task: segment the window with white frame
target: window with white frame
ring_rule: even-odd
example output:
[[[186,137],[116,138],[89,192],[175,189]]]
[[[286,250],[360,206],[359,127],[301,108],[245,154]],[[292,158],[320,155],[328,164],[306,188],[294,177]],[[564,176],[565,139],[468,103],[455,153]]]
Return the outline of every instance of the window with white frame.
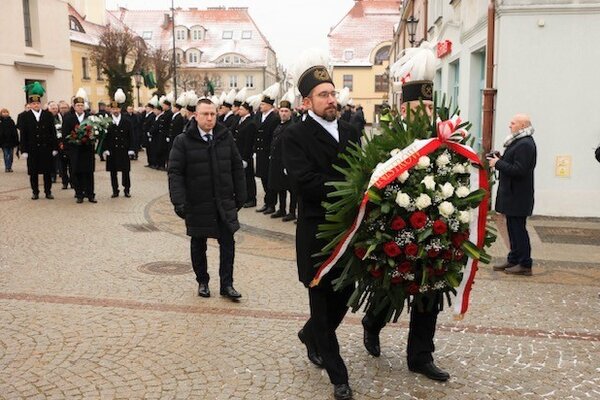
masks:
[[[237,82],[237,75],[230,75],[229,83],[229,87],[232,88],[237,88],[238,83]]]
[[[254,79],[253,75],[247,75],[246,78],[246,87],[251,88],[255,87],[254,86]]]
[[[242,31],[242,39],[251,39],[252,37],[252,31]]]
[[[429,18],[428,25],[430,26],[432,25],[442,18],[443,10],[443,1],[441,0],[431,0],[428,4],[429,11],[428,14],[428,20]]]
[[[354,50],[349,49],[344,51],[344,60],[348,61],[353,59],[354,55]]]
[[[459,59],[449,64],[450,69],[449,70],[449,92],[451,93],[453,106],[458,105],[460,82],[460,66]]]
[[[192,50],[188,52],[188,63],[193,63],[195,64],[199,62],[198,52],[194,50]]]
[[[192,39],[195,40],[202,40],[203,36],[203,30],[201,29],[196,29],[192,30]]]
[[[223,31],[222,35],[222,39],[232,39],[233,37],[233,31]]]
[[[175,31],[176,36],[176,40],[182,41],[180,40],[186,40],[187,36],[187,33],[185,29],[179,28]]]

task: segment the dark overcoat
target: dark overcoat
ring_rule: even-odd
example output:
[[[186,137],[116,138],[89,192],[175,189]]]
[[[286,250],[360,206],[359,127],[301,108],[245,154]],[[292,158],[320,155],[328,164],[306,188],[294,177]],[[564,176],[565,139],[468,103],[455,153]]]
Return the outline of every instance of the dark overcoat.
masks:
[[[496,211],[507,216],[519,216],[524,217],[532,215],[534,204],[534,169],[536,165],[537,152],[534,140],[530,135],[516,140],[506,148],[502,157],[495,165],[496,170],[499,171],[499,184],[497,194],[495,207]]]
[[[231,132],[224,126],[217,124],[213,130],[214,139],[207,143],[201,136],[194,119],[187,131],[175,138],[169,159],[168,168],[169,188],[172,205],[185,205],[185,219],[187,236],[219,238],[219,220],[233,233],[240,228],[237,213],[246,200],[246,186],[242,162]]]
[[[298,222],[296,236],[296,249],[299,280],[306,285],[310,283],[316,271],[315,266],[322,262],[323,258],[314,258],[313,254],[320,252],[326,243],[322,240],[316,238],[318,231],[318,225],[325,222],[325,210],[322,205],[327,195],[333,188],[325,185],[326,182],[335,181],[344,179],[343,175],[335,169],[334,165],[345,166],[344,162],[339,158],[340,153],[345,152],[350,143],[359,143],[360,135],[356,128],[346,122],[338,120],[339,143],[320,125],[308,115],[305,120],[291,125],[284,134],[283,141],[283,154],[284,164],[298,197]]]
[[[18,146],[19,142],[18,134],[17,129],[15,123],[9,115],[8,117],[0,117],[0,147],[5,148],[13,148]]]
[[[94,143],[78,144],[69,143],[67,139],[66,144],[66,151],[70,160],[73,173],[89,173],[95,171],[95,152]],[[62,128],[63,136],[67,136],[76,129],[74,128],[80,124],[75,112],[68,112],[63,118],[63,123]],[[89,117],[89,112],[84,112],[84,120]]]
[[[173,114],[171,110],[169,109],[158,116],[156,120],[156,129],[154,134],[152,135],[152,139],[155,144],[158,154],[165,154],[168,150],[168,143],[166,139],[169,137]]]
[[[148,147],[148,143],[151,142],[147,139],[151,138],[152,128],[156,118],[156,115],[152,112],[148,112],[143,118],[142,124],[143,144],[146,147]]]
[[[252,162],[255,141],[258,130],[257,125],[252,116],[248,116],[241,124],[236,125],[233,131],[233,136],[242,159],[248,163]]]
[[[268,180],[269,190],[276,192],[290,189],[289,180],[288,178],[284,173],[282,140],[284,132],[289,126],[293,124],[290,118],[288,121],[280,123],[274,131],[271,146],[269,169],[269,176]]]
[[[18,122],[18,127],[20,131],[20,147],[21,153],[27,153],[28,157],[27,161],[28,173],[30,175],[49,173],[53,172],[55,164],[54,163],[53,151],[58,151],[58,140],[53,115],[46,110],[42,110],[39,121],[37,121],[34,114],[31,110],[19,115]]]
[[[273,133],[275,129],[280,123],[280,119],[276,111],[272,111],[266,118],[264,122],[260,123],[258,127],[258,132],[255,143],[256,163],[256,176],[261,178],[268,179],[269,167],[269,160]]]
[[[104,142],[102,151],[108,150],[110,154],[106,159],[106,171],[130,171],[131,164],[128,152],[134,150],[134,133],[131,121],[130,119],[122,115],[118,125],[111,123],[108,128]]]
[[[172,121],[170,127],[169,137],[171,142],[172,142],[175,137],[182,133],[183,133],[185,124],[186,124],[186,119],[180,114],[182,113],[176,113],[178,114],[173,117],[172,115]]]

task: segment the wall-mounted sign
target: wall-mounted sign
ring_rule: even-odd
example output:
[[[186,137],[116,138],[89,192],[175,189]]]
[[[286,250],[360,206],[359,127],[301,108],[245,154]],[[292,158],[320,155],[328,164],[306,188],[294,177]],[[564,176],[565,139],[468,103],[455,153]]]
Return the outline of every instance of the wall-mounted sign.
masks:
[[[571,176],[571,168],[572,164],[571,160],[571,156],[562,155],[560,156],[556,156],[555,167],[555,176],[563,178],[567,178]]]
[[[437,43],[437,56],[438,58],[442,58],[451,53],[452,51],[452,42],[449,40],[445,40]]]

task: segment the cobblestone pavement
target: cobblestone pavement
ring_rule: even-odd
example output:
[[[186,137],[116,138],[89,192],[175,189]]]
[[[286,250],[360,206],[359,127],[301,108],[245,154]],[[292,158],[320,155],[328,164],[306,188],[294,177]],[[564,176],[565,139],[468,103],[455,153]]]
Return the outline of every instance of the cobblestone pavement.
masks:
[[[236,304],[214,295],[209,299],[199,299],[189,263],[189,243],[181,220],[173,214],[168,199],[165,173],[142,168],[142,160],[134,164],[132,198],[110,199],[110,184],[107,172],[96,172],[98,204],[75,204],[72,191],[55,186],[55,200],[31,201],[24,161],[16,161],[15,173],[0,175],[0,399],[67,399],[331,399],[331,386],[325,373],[310,364],[295,334],[308,315],[306,291],[297,280],[294,259],[294,225],[268,218],[246,208],[241,211],[242,230],[237,235],[235,286],[245,297]],[[407,371],[405,359],[407,316],[382,331],[382,357],[372,359],[363,348],[360,315],[348,314],[338,333],[356,399],[600,399],[600,247],[594,240],[600,232],[600,221],[533,218],[530,227],[536,262],[533,277],[511,277],[482,266],[475,286],[470,310],[464,320],[456,323],[448,311],[440,314],[436,340],[435,362],[452,373],[451,381],[439,384]],[[209,242],[210,272],[218,274],[216,242]],[[500,238],[492,252],[498,261],[506,254],[505,239]]]

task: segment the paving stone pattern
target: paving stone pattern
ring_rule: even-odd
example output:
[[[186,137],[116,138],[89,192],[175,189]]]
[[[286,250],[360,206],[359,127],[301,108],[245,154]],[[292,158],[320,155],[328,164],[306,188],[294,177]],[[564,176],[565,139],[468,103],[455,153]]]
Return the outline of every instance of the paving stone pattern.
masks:
[[[308,315],[306,292],[295,274],[294,223],[284,223],[243,208],[239,216],[243,227],[236,235],[235,287],[243,294],[242,302],[234,303],[218,296],[218,249],[216,241],[208,241],[212,297],[204,300],[196,296],[196,286],[190,266],[189,243],[182,221],[171,210],[165,173],[144,168],[141,161],[132,163],[132,198],[110,199],[110,181],[100,162],[96,178],[98,204],[75,204],[72,191],[54,185],[55,200],[31,201],[24,160],[16,160],[14,173],[0,175],[0,399],[332,399],[331,386],[325,373],[311,365],[295,335]],[[545,233],[600,229],[600,220],[533,218],[530,223],[535,262],[533,277],[511,277],[483,265],[476,279],[469,312],[463,321],[455,321],[448,310],[440,314],[436,336],[435,362],[453,375],[447,383],[437,383],[407,371],[405,358],[407,316],[382,330],[382,357],[373,359],[362,347],[361,314],[348,314],[339,330],[340,349],[347,364],[356,399],[600,399],[600,248],[592,242],[548,241]],[[506,255],[506,234],[498,217],[501,236],[491,251],[498,262]]]

